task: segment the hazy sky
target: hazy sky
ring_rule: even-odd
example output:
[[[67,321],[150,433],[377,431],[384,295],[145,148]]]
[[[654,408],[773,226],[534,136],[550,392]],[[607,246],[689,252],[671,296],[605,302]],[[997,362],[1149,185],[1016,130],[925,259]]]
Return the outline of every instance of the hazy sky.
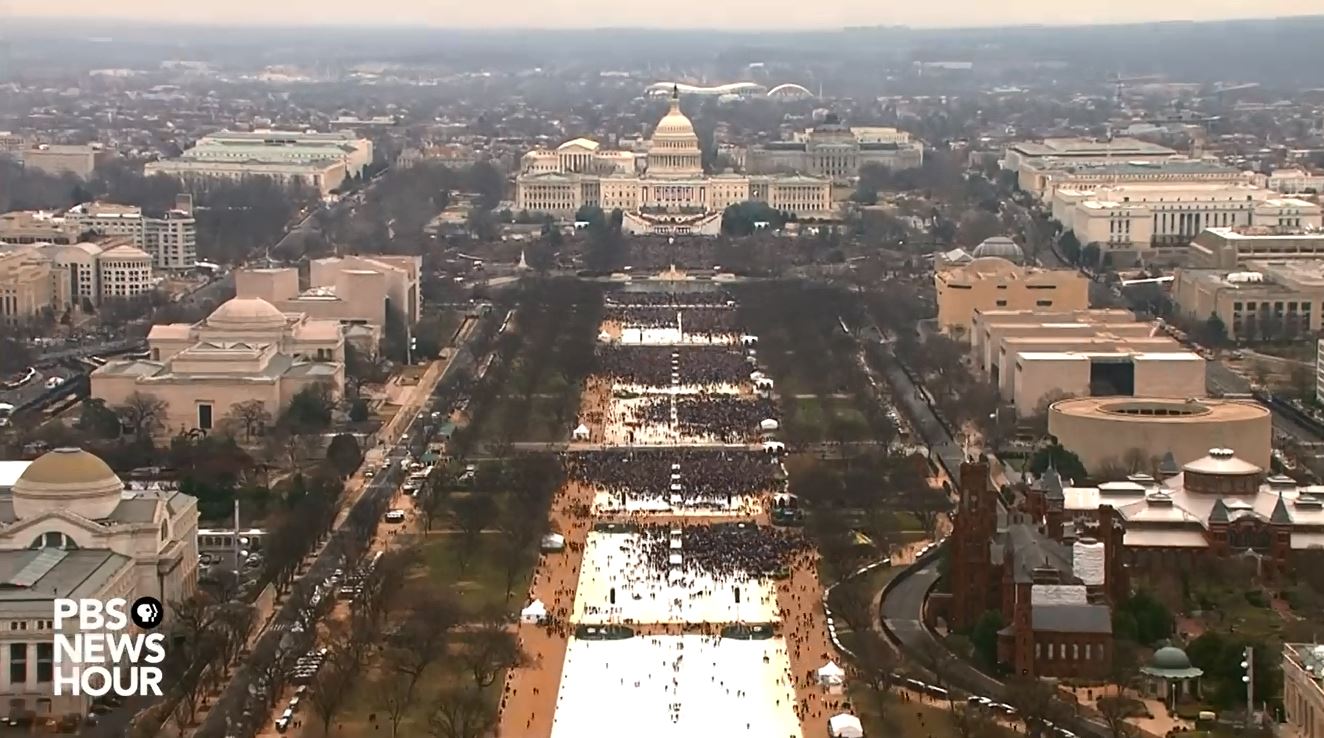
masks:
[[[1053,0],[943,0],[929,3],[894,0],[673,0],[650,2],[607,0],[393,0],[380,4],[349,0],[224,0],[217,2],[186,2],[167,0],[0,0],[13,15],[45,17],[126,18],[178,23],[219,23],[229,25],[426,25],[446,27],[495,28],[641,26],[677,28],[814,28],[868,25],[960,26],[1018,24],[1076,24],[1170,20],[1197,20],[1318,14],[1324,12],[1321,0],[1110,0],[1088,3]],[[784,26],[774,19],[779,12],[785,20]]]

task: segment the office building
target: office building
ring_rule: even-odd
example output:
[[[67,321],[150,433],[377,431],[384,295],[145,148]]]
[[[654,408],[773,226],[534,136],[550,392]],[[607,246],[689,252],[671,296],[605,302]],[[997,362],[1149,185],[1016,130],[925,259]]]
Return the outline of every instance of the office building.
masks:
[[[1019,417],[1031,416],[1042,410],[1046,400],[1065,397],[1125,397],[1194,398],[1203,397],[1206,391],[1205,360],[1194,352],[1163,347],[1156,350],[1132,347],[1120,342],[1120,347],[1104,346],[1094,349],[1055,351],[1019,350],[1012,367],[1012,400]]]
[[[1177,152],[1170,148],[1133,138],[1120,137],[1109,140],[1101,140],[1067,137],[1013,143],[1004,150],[1003,169],[1018,173],[1024,165],[1038,167],[1049,161],[1063,161],[1076,163],[1138,161],[1150,162],[1178,158]]]
[[[1324,193],[1324,174],[1313,173],[1302,169],[1281,169],[1266,175],[1256,175],[1257,183],[1267,188],[1286,195],[1314,195]]]
[[[0,245],[18,245],[44,243],[67,244],[76,243],[79,239],[80,232],[77,226],[49,212],[37,211],[14,211],[0,214]]]
[[[25,168],[39,171],[55,176],[72,175],[82,179],[88,179],[94,172],[100,150],[92,145],[40,144],[22,151],[22,160]]]
[[[1017,172],[1018,186],[1039,200],[1048,202],[1058,189],[1088,190],[1106,186],[1160,184],[1191,184],[1196,183],[1233,185],[1255,182],[1252,174],[1212,160],[1175,158],[1144,161],[1106,160],[1077,161],[1072,159],[1037,158],[1024,161]]]
[[[241,179],[263,175],[283,184],[300,184],[314,189],[324,196],[339,187],[346,177],[362,176],[373,159],[372,142],[347,131],[328,133],[260,130],[251,132],[220,131],[204,137],[177,158],[150,163],[144,168],[148,175],[160,173],[187,179],[200,178]]]
[[[1053,193],[1051,203],[1053,217],[1082,244],[1098,244],[1105,255],[1136,256],[1157,249],[1176,249],[1171,258],[1184,256],[1187,244],[1206,228],[1251,226],[1285,228],[1318,228],[1322,225],[1320,205],[1304,200],[1282,196],[1272,191],[1249,184],[1188,183],[1111,185],[1090,189],[1057,188]]]
[[[972,333],[974,317],[977,311],[1000,310],[1025,310],[1051,313],[1088,309],[1088,279],[1075,270],[1052,270],[1018,266],[1003,258],[985,257],[972,260],[968,264],[937,268],[935,275],[939,327],[945,332],[967,336]]]
[[[1207,227],[1197,235],[1188,248],[1185,265],[1192,268],[1202,268],[1236,270],[1240,264],[1250,260],[1286,260],[1307,259],[1324,260],[1324,231],[1312,229],[1266,227]]]
[[[186,180],[224,179],[238,181],[254,177],[265,177],[281,185],[309,187],[323,197],[339,187],[346,177],[345,163],[341,160],[331,158],[306,161],[266,161],[250,159],[246,160],[205,160],[178,158],[147,163],[144,169],[147,176],[162,174]]]
[[[1182,315],[1193,320],[1204,321],[1217,314],[1229,338],[1236,340],[1288,339],[1321,331],[1320,313],[1324,308],[1324,259],[1301,258],[1292,260],[1247,260],[1237,270],[1215,269],[1180,269],[1176,271],[1171,292],[1172,299]]]
[[[196,267],[196,221],[193,215],[192,195],[182,194],[176,197],[175,206],[158,217],[146,216],[139,207],[100,202],[90,202],[71,207],[63,215],[64,220],[80,233],[90,232],[103,236],[130,238],[133,245],[151,255],[154,268],[165,271],[186,271]]]

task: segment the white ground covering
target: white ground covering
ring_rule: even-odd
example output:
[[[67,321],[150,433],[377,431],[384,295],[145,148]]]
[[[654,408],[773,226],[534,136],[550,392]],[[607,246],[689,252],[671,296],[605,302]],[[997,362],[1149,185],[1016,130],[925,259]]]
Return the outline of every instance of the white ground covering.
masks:
[[[551,738],[615,738],[623,734],[635,738],[697,738],[701,736],[747,736],[751,738],[800,738],[801,732],[794,710],[794,691],[791,686],[789,657],[783,639],[743,641],[694,635],[637,637],[618,641],[570,640],[561,680]]]
[[[646,423],[638,419],[645,407],[659,400],[655,397],[619,398],[613,396],[610,400],[608,414],[604,424],[604,439],[608,444],[641,446],[656,445],[671,445],[679,443],[683,440],[670,424]]]
[[[705,385],[701,384],[684,384],[672,386],[663,386],[620,383],[614,383],[613,392],[619,391],[636,394],[669,395],[693,395],[701,393],[732,395],[750,394],[748,387],[743,388],[739,385],[727,383]]]
[[[672,327],[656,328],[646,328],[622,326],[619,342],[624,345],[731,345],[739,342],[739,337],[734,335],[718,335],[683,333],[679,328]]]
[[[774,583],[766,580],[751,580],[684,570],[681,566],[668,571],[658,571],[646,564],[639,534],[594,532],[588,533],[572,617],[574,622],[588,624],[627,623],[765,623],[779,620]],[[613,588],[615,592],[615,604],[610,603]],[[736,603],[736,588],[741,592]]]
[[[594,514],[627,512],[628,513],[660,513],[669,515],[718,516],[726,515],[735,516],[755,516],[760,510],[757,495],[740,495],[732,497],[732,503],[729,507],[724,501],[702,502],[695,500],[673,506],[670,501],[670,496],[660,492],[656,495],[631,494],[627,497],[625,507],[621,505],[620,496],[603,491],[597,491],[594,498],[593,509]]]

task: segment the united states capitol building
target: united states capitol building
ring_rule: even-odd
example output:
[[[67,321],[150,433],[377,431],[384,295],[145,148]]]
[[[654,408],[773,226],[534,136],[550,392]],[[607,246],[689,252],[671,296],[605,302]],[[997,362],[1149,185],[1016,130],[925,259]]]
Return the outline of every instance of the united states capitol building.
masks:
[[[730,173],[704,174],[699,140],[691,121],[681,112],[678,90],[673,89],[669,111],[659,122],[642,156],[631,151],[604,149],[596,141],[578,137],[552,150],[542,149],[529,152],[521,160],[521,171],[516,178],[516,204],[519,209],[570,219],[581,206],[595,206],[607,211],[622,210],[624,231],[637,235],[718,235],[724,208],[745,201],[758,201],[802,219],[832,217],[831,179],[797,174],[746,175]]]

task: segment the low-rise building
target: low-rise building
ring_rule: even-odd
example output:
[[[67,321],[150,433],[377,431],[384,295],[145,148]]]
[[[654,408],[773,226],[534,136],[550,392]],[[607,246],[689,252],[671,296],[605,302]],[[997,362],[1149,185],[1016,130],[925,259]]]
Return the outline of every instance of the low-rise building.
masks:
[[[758,174],[777,173],[800,173],[839,180],[852,180],[858,177],[860,169],[868,164],[895,170],[917,168],[923,164],[923,145],[917,141],[912,141],[909,134],[894,128],[874,127],[848,127],[834,114],[829,114],[822,123],[794,136],[791,141],[779,141],[750,147],[745,154],[745,165],[750,172]]]
[[[188,597],[197,586],[197,499],[176,490],[129,490],[102,460],[80,449],[60,448],[38,458],[24,469],[9,494],[0,500],[0,572],[0,621],[8,624],[0,633],[0,690],[5,696],[3,711],[13,719],[30,713],[41,719],[88,713],[90,695],[53,694],[55,598],[124,599],[131,602],[142,596],[152,596],[169,608]]]
[[[1010,144],[1004,151],[1003,168],[1018,173],[1024,165],[1037,167],[1048,161],[1067,161],[1076,163],[1138,161],[1151,162],[1177,158],[1177,152],[1170,148],[1133,138],[1120,137],[1104,140],[1064,137]]]
[[[1096,470],[1112,465],[1126,467],[1137,461],[1144,461],[1143,471],[1152,471],[1155,462],[1169,456],[1177,467],[1204,457],[1209,448],[1237,448],[1246,461],[1268,469],[1271,459],[1272,422],[1270,410],[1257,402],[1249,400],[1139,397],[1127,398],[1083,397],[1059,400],[1050,406],[1048,412],[1048,431],[1063,446],[1077,455],[1088,470]]]
[[[346,176],[361,176],[373,160],[373,146],[370,139],[362,138],[351,131],[339,131],[327,133],[271,130],[250,131],[219,131],[205,136],[181,154],[180,159],[201,162],[238,162],[251,161],[275,163],[298,163],[305,164],[330,160],[343,162]]]
[[[1137,569],[1184,566],[1198,557],[1242,555],[1249,551],[1259,555],[1267,571],[1289,571],[1295,553],[1324,545],[1324,486],[1301,486],[1287,476],[1267,474],[1265,468],[1240,458],[1232,448],[1214,448],[1203,457],[1155,475],[1135,474],[1122,481],[1110,481],[1091,487],[1066,486],[1062,493],[1066,521],[1092,521],[1115,512],[1124,524],[1124,543],[1128,564]]]
[[[352,256],[315,259],[310,265],[308,288],[300,288],[298,270],[293,268],[247,269],[235,271],[236,295],[242,298],[259,298],[271,303],[283,312],[304,314],[315,320],[333,320],[345,325],[357,325],[367,330],[356,331],[356,346],[370,353],[375,353],[378,341],[391,320],[413,323],[418,321],[421,298],[419,282],[420,257],[384,255]]]
[[[1273,191],[1248,184],[1186,183],[1145,183],[1082,189],[1061,187],[1054,191],[1051,200],[1053,217],[1082,244],[1098,244],[1105,254],[1137,255],[1159,249],[1173,249],[1172,258],[1184,257],[1187,244],[1206,228],[1229,227],[1320,228],[1324,221],[1319,204],[1302,199],[1285,197]]]
[[[71,223],[49,212],[37,211],[14,211],[0,215],[0,244],[18,245],[44,243],[67,244],[75,243],[79,240],[80,232],[76,224]]]
[[[1283,703],[1286,725],[1291,734],[1300,738],[1324,738],[1324,647],[1318,644],[1294,643],[1283,643]]]
[[[1042,330],[1046,325],[1069,336],[1072,331],[1089,334],[1105,331],[1118,324],[1135,324],[1135,313],[1122,309],[1088,309],[1053,311],[999,309],[976,310],[972,318],[972,330],[968,336],[975,364],[988,374],[998,362],[999,341],[1004,336],[1023,335]],[[1124,335],[1133,335],[1131,327],[1125,327],[1112,331]]]
[[[1267,175],[1258,175],[1257,180],[1261,185],[1280,193],[1291,195],[1301,194],[1314,195],[1324,193],[1324,174],[1313,173],[1300,168],[1277,170]]]
[[[92,145],[40,144],[22,151],[22,160],[25,168],[36,170],[55,176],[70,174],[83,179],[89,178],[94,172],[100,150]]]
[[[988,612],[998,612],[1006,626],[998,634],[998,661],[1016,675],[1030,677],[1102,678],[1109,672],[1113,650],[1111,605],[1127,597],[1129,584],[1121,555],[1121,530],[1110,517],[1076,526],[1064,526],[1059,496],[1032,493],[1028,510],[1004,510],[998,492],[990,487],[988,462],[980,460],[961,464],[959,498],[950,540],[949,596],[936,596],[929,605],[946,616],[950,628],[969,629]]]
[[[278,417],[297,393],[313,385],[324,384],[333,400],[341,397],[344,387],[344,329],[337,321],[313,320],[302,314],[287,314],[259,298],[235,298],[221,305],[209,317],[196,324],[154,325],[148,336],[149,359],[114,359],[91,374],[91,395],[113,406],[122,404],[136,392],[164,401],[166,410],[161,434],[173,435],[194,430],[211,431],[241,403],[259,401],[273,418]]]
[[[1190,319],[1204,321],[1215,315],[1220,319],[1229,338],[1249,341],[1298,337],[1321,330],[1321,314],[1324,310],[1324,260],[1303,258],[1294,260],[1248,260],[1236,271],[1221,269],[1180,269],[1176,271],[1171,293],[1174,302],[1181,313]]]
[[[1192,268],[1203,268],[1236,270],[1240,264],[1250,260],[1324,259],[1324,231],[1312,229],[1266,227],[1217,227],[1204,229],[1191,243],[1187,250],[1185,265]]]
[[[962,265],[938,269],[935,273],[939,326],[945,332],[967,335],[972,334],[974,317],[977,311],[1000,310],[1019,310],[1057,312],[1088,309],[1088,279],[1075,270],[1052,270],[1018,266],[1003,258],[983,257]]]
[[[32,247],[24,247],[7,251],[0,251],[0,324],[15,324],[32,318],[45,309],[54,310],[57,305],[68,301],[69,281],[61,278],[62,273],[54,268],[51,259]]]
[[[1102,161],[1094,160],[1081,161],[1048,157],[1031,159],[1023,162],[1017,173],[1019,187],[1041,201],[1050,201],[1054,193],[1060,188],[1084,190],[1112,185],[1176,184],[1205,183],[1233,185],[1255,182],[1254,175],[1214,160],[1178,158],[1158,159],[1145,161],[1107,160]]]
[[[1183,350],[1138,351],[1125,349],[1119,350],[1093,351],[1022,351],[1015,359],[1012,380],[1012,398],[1018,415],[1022,417],[1034,415],[1042,409],[1046,400],[1064,397],[1123,397],[1142,396],[1183,399],[1203,397],[1206,391],[1205,360],[1196,353]]]
[[[148,163],[144,168],[146,175],[164,174],[186,180],[195,179],[225,179],[237,181],[253,177],[265,177],[284,185],[302,185],[310,188],[325,196],[339,187],[347,175],[343,160],[328,158],[319,160],[299,161],[217,160],[171,159]]]

